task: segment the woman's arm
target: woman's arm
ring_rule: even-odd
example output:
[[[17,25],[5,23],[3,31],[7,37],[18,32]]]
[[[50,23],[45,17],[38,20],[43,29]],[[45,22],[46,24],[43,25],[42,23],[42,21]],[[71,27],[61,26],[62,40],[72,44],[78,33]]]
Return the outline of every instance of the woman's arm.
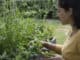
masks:
[[[59,54],[63,53],[61,52],[62,48],[62,45],[49,43],[50,42],[42,42],[42,45],[47,48],[54,51]]]

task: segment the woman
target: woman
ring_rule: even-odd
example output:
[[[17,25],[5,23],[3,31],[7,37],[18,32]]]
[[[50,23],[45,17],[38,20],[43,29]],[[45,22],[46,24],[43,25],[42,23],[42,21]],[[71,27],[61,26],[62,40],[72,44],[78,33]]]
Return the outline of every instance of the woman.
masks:
[[[44,47],[45,46],[47,48],[52,50],[62,55],[63,60],[80,60],[80,0],[58,0],[58,15],[62,24],[64,25],[68,24],[72,27],[72,31],[69,37],[70,38],[66,40],[64,44],[64,45],[53,44],[53,45],[47,42],[44,42],[42,43]]]

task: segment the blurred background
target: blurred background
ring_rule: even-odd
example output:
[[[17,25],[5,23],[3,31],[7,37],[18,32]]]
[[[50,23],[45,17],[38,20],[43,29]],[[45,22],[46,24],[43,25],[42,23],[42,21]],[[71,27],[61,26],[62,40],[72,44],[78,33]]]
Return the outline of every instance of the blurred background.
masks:
[[[42,57],[45,57],[45,59],[43,59],[44,60],[46,59],[47,60],[46,58],[49,58],[54,56],[55,52],[51,51],[46,49],[45,51],[42,50],[43,46],[41,45],[40,41],[46,41],[51,42],[53,39],[54,37],[55,42],[59,44],[63,44],[63,43],[65,40],[67,38],[70,27],[68,26],[64,26],[61,24],[57,15],[57,0],[0,0],[0,60],[39,60],[41,56]]]

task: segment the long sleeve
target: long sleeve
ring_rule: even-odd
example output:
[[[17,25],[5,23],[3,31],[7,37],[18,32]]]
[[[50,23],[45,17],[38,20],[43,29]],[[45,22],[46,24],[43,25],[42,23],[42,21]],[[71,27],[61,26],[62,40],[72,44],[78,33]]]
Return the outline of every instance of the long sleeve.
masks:
[[[80,60],[80,53],[79,55],[80,51],[80,31],[78,32],[68,40],[66,41],[65,42],[65,43],[62,50],[62,55],[64,60]]]

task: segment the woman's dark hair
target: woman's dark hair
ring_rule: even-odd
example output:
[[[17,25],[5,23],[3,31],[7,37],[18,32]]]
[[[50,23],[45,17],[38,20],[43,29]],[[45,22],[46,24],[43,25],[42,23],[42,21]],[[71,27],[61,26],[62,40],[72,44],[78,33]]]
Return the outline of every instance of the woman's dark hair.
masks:
[[[74,26],[78,29],[80,29],[80,0],[58,0],[58,5],[62,8],[64,8],[67,12],[71,7],[72,9],[72,14],[74,21]]]

